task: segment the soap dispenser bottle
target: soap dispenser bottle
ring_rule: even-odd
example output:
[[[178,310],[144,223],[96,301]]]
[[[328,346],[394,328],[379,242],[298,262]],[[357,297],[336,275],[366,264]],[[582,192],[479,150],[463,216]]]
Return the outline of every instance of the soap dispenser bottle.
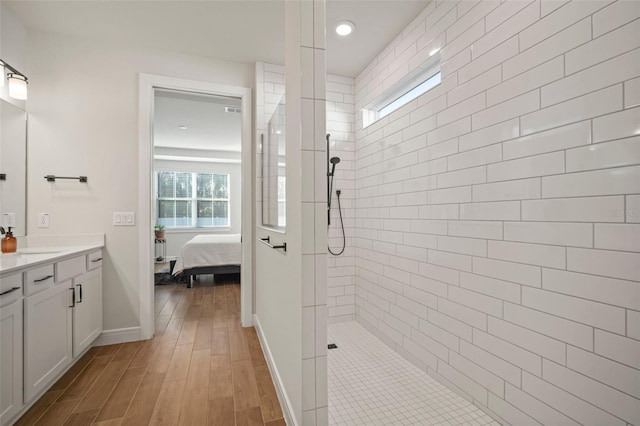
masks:
[[[4,228],[0,227],[0,231],[4,236],[1,241],[1,253],[12,253],[16,252],[17,246],[17,239],[13,235],[11,231],[11,227],[8,227],[6,233]]]

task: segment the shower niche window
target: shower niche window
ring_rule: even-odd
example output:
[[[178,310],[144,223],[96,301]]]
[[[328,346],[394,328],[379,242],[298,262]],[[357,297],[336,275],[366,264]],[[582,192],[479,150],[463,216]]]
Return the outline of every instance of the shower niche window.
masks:
[[[268,123],[267,130],[262,136],[262,148],[261,152],[262,170],[262,225],[279,230],[284,230],[286,226],[286,159],[285,126],[285,107],[283,98],[275,109]]]
[[[363,127],[365,128],[393,112],[439,85],[441,81],[440,62],[440,55],[439,50],[434,50],[424,63],[394,84],[387,90],[370,102],[362,109]]]

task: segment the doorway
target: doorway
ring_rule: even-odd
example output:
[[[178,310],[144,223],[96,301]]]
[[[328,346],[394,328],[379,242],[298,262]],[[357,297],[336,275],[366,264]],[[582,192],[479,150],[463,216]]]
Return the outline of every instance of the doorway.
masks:
[[[241,260],[240,314],[243,327],[252,325],[252,277],[253,217],[252,200],[255,186],[252,177],[251,108],[250,89],[241,87],[141,74],[140,79],[140,150],[139,203],[140,279],[140,311],[141,339],[152,338],[154,330],[154,292],[156,261],[166,261],[167,266],[175,261],[185,243],[193,238],[226,238],[235,235],[242,241],[239,256]],[[166,237],[158,242],[154,234],[156,225],[164,227]]]

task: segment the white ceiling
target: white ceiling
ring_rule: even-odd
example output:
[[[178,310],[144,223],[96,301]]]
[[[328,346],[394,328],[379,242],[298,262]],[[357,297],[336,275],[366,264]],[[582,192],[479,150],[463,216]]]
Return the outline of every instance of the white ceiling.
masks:
[[[67,1],[48,0],[32,1],[2,1],[26,27],[30,29],[127,45],[187,53],[226,60],[249,63],[259,61],[284,64],[284,0],[201,0],[197,1],[175,0],[108,1],[102,0]],[[428,4],[430,0],[327,0],[327,68],[330,73],[354,77]],[[349,38],[339,38],[334,31],[335,24],[342,20],[355,22],[356,30]]]
[[[240,107],[240,99],[192,93],[156,90],[154,108],[154,147],[179,148],[197,150],[209,150],[241,152],[241,114],[225,112],[225,106]],[[187,129],[179,129],[182,125]]]

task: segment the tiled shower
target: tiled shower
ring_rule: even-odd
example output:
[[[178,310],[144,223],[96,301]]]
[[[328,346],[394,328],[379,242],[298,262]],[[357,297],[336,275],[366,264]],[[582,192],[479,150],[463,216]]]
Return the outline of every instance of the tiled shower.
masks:
[[[327,76],[327,132],[333,135],[332,155],[340,156],[334,187],[342,190],[347,247],[343,256],[328,256],[328,304],[329,340],[339,340],[351,326],[363,327],[404,360],[462,398],[451,403],[460,408],[470,403],[503,425],[640,425],[640,37],[640,1],[449,1],[434,1],[354,79]],[[361,110],[436,52],[440,55],[441,84],[364,129]],[[329,413],[336,425],[336,405],[350,405],[351,412],[364,412],[372,400],[336,394],[331,370],[352,356],[329,351]],[[336,209],[332,209],[329,245],[341,244]],[[436,424],[442,418],[421,419],[405,423]],[[486,419],[474,413],[470,419],[482,425]],[[369,423],[356,417],[341,424]],[[363,361],[355,355],[354,368]]]
[[[636,424],[640,424],[640,152],[640,2],[623,1],[507,1],[433,1],[355,80],[355,112],[440,47],[442,84],[364,130],[358,113],[355,125],[355,266],[356,320],[400,355],[505,424]]]

